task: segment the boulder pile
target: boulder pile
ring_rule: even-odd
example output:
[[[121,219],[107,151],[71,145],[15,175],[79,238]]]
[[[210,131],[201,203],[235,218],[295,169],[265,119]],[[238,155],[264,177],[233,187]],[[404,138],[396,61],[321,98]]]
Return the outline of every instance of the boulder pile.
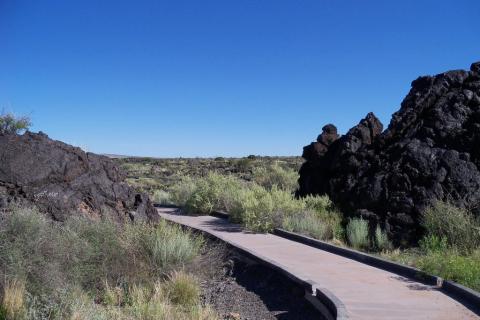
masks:
[[[384,131],[382,123],[371,112],[346,134],[340,137],[333,124],[325,125],[316,141],[303,148],[303,156],[306,160],[300,170],[298,196],[313,194],[327,194],[349,216],[360,216],[370,221],[372,226],[379,224],[387,230],[399,244],[414,241],[422,232],[420,225],[421,212],[435,200],[449,201],[458,206],[470,209],[475,215],[480,216],[480,61],[471,65],[470,71],[460,70],[449,71],[435,76],[423,76],[412,82],[412,88],[402,103],[400,110],[394,113],[388,128]]]
[[[94,219],[106,218],[119,222],[134,220],[154,221],[158,219],[157,213],[147,195],[137,193],[124,182],[124,175],[109,158],[91,153],[86,153],[80,149],[51,139],[46,134],[27,132],[23,135],[9,134],[0,135],[0,208],[5,208],[11,203],[34,204],[42,211],[51,215],[54,220],[63,221],[70,215],[81,214]]]

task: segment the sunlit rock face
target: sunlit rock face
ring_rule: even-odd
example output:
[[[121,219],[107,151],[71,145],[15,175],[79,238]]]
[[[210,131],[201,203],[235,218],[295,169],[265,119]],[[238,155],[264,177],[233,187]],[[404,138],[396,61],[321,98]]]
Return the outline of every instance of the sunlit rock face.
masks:
[[[0,135],[0,207],[7,207],[10,203],[33,204],[56,220],[63,221],[70,215],[81,214],[93,219],[107,218],[119,222],[134,220],[141,220],[150,221],[158,219],[156,211],[147,195],[137,193],[124,182],[124,175],[114,163],[106,157],[90,153],[86,153],[80,149],[51,139],[45,134],[28,132],[22,135],[11,134],[5,135]]]
[[[450,71],[434,76],[420,77],[412,82],[412,88],[401,104],[400,110],[393,114],[391,122],[385,132],[380,121],[371,112],[346,134],[339,138],[333,125],[325,126],[317,141],[305,147],[302,155],[306,160],[300,171],[298,197],[310,194],[328,194],[337,205],[349,216],[362,216],[371,221],[372,226],[380,223],[400,243],[413,241],[421,234],[420,219],[421,212],[435,199],[448,200],[461,207],[469,207],[478,217],[480,210],[480,62],[472,64],[470,71],[460,70]]]

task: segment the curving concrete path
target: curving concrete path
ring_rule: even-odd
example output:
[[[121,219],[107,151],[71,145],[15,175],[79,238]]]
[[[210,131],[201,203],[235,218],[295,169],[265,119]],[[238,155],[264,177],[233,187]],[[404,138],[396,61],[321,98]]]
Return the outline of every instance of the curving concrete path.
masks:
[[[159,208],[158,212],[162,217],[171,221],[204,231],[236,247],[244,248],[264,260],[274,261],[288,272],[303,280],[311,280],[333,293],[345,306],[349,319],[434,319],[438,320],[471,319],[480,319],[471,311],[459,303],[435,288],[362,263],[270,234],[256,234],[243,231],[238,225],[230,224],[226,220],[210,216],[188,216],[179,214],[178,209],[164,208]]]

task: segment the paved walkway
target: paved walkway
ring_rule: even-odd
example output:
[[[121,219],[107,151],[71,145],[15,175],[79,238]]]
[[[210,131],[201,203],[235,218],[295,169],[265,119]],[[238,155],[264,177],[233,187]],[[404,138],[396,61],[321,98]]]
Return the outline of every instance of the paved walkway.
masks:
[[[438,320],[471,319],[480,319],[476,315],[459,303],[434,288],[383,270],[379,269],[333,254],[270,234],[256,234],[245,232],[238,226],[229,223],[225,220],[209,216],[186,216],[176,213],[177,209],[161,208],[158,213],[166,219],[201,230],[205,231],[235,246],[248,249],[248,251],[263,259],[274,261],[302,280],[312,280],[331,292],[344,303],[350,319],[434,319]]]

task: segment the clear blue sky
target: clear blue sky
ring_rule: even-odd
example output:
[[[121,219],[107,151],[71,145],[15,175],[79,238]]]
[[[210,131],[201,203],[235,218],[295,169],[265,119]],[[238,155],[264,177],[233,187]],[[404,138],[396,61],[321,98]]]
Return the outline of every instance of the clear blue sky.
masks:
[[[451,69],[466,69],[474,60],[480,60],[480,1],[404,1],[265,0],[117,1],[43,1],[0,0],[0,107],[18,114],[29,114],[34,122],[33,131],[43,130],[53,138],[84,147],[92,152],[158,156],[189,156],[300,155],[304,145],[314,140],[324,124],[333,122],[343,134],[371,110],[387,125],[393,112],[397,110],[413,79],[420,75],[438,73]]]

